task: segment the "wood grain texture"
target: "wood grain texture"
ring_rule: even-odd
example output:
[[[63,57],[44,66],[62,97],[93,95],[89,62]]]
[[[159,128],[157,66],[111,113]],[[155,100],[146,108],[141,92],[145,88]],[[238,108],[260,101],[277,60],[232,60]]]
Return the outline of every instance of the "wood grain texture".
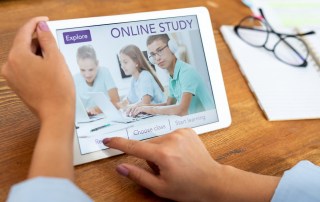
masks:
[[[218,162],[231,165],[245,170],[268,175],[280,175],[299,161],[305,159],[309,160],[320,166],[320,120],[309,120],[270,122],[266,120],[238,67],[222,37],[219,28],[222,24],[235,24],[242,18],[250,13],[249,9],[243,6],[239,0],[218,0],[214,1],[194,0],[171,0],[153,1],[131,0],[101,0],[33,1],[29,0],[21,1],[11,1],[0,1],[0,66],[4,63],[16,32],[19,27],[31,17],[43,15],[49,16],[51,20],[109,15],[198,6],[206,6],[210,12],[223,75],[232,117],[232,124],[229,128],[204,134],[201,138],[211,154]],[[0,201],[4,201],[12,185],[25,179],[30,163],[32,153],[39,129],[39,123],[37,119],[8,87],[4,79],[0,76],[0,175]],[[125,178],[118,176],[115,170],[116,165],[122,162],[129,162],[148,168],[145,162],[136,158],[124,155],[114,157],[94,162],[76,167],[76,183],[80,187],[96,201],[168,201],[165,199],[159,198],[149,191],[133,183]]]

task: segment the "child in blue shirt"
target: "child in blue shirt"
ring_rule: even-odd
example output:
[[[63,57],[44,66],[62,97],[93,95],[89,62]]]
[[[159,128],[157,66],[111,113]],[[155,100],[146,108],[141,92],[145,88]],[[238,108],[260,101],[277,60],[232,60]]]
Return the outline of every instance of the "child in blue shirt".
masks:
[[[176,115],[182,116],[194,113],[210,110],[215,108],[212,92],[207,87],[196,69],[189,64],[177,59],[172,49],[169,44],[170,39],[167,34],[161,34],[157,35],[152,35],[147,38],[147,46],[149,54],[149,58],[157,65],[161,68],[167,70],[170,76],[169,81],[169,95],[166,102],[158,104],[154,104],[151,106],[140,106],[132,109],[131,114],[134,116],[142,112],[153,114]]]
[[[164,89],[153,68],[149,64],[138,47],[134,45],[127,45],[121,49],[119,53],[119,57],[122,69],[126,75],[132,75],[131,86],[126,100],[121,104],[126,105],[126,103],[138,105],[154,103],[155,104],[159,103],[163,103],[165,99],[164,93]]]

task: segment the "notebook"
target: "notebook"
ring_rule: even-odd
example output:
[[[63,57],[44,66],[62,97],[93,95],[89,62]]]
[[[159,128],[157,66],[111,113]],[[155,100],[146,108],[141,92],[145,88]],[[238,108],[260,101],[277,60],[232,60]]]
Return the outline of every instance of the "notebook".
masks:
[[[317,69],[320,75],[320,28],[316,28],[314,27],[312,28],[295,28],[296,32],[301,33],[311,30],[314,30],[316,33],[316,35],[309,36],[307,37],[303,37],[302,40],[307,44],[311,58],[311,63],[313,63]]]
[[[305,119],[315,119],[320,118],[320,73],[318,68],[313,61],[310,61],[306,68],[296,68],[285,64],[276,59],[271,53],[261,48],[256,48],[249,45],[242,41],[235,33],[232,26],[222,26],[220,29],[225,40],[238,64],[243,75],[246,79],[251,90],[254,94],[260,107],[265,114],[267,119],[271,121]],[[319,33],[311,38],[307,40],[319,41]]]
[[[285,0],[281,1],[275,0],[249,0],[247,1],[243,1],[244,3],[248,3],[253,13],[259,15],[259,8],[262,9],[268,20],[270,24],[272,24],[273,28],[282,29],[284,28],[293,29],[297,32],[303,33],[312,30],[318,34],[308,37],[302,38],[308,46],[310,54],[314,61],[313,61],[320,69],[320,16],[319,14],[320,4],[319,0]]]

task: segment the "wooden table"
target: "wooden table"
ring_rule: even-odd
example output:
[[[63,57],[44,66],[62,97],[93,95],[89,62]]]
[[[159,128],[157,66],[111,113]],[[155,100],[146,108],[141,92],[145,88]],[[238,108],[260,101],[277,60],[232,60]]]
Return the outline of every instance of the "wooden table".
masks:
[[[200,6],[206,6],[210,12],[222,70],[232,117],[232,124],[229,128],[204,134],[201,138],[214,158],[220,163],[227,164],[249,171],[258,173],[278,176],[301,160],[307,159],[320,166],[320,120],[309,120],[270,122],[266,120],[238,67],[222,37],[219,28],[222,24],[234,24],[251,12],[238,0],[217,0],[213,1],[197,0],[163,0],[159,1],[119,0],[92,1],[88,0],[78,1],[74,0],[60,1],[13,1],[5,0],[0,2],[0,66],[5,61],[14,36],[17,30],[25,21],[34,16],[47,15],[53,20],[94,16],[98,16],[178,8]],[[0,202],[6,199],[10,186],[25,179],[28,171],[33,150],[39,129],[39,121],[7,86],[4,79],[0,77],[0,189]],[[128,162],[146,166],[144,161],[125,155],[115,157],[94,162],[76,167],[76,183],[96,201],[165,201],[149,191],[118,175],[115,170],[116,165],[122,162]]]

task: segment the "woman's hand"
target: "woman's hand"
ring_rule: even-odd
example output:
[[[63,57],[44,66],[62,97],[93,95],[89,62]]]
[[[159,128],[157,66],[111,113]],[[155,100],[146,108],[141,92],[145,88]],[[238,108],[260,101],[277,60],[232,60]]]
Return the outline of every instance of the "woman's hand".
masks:
[[[9,53],[8,60],[2,68],[2,75],[6,78],[9,85],[21,98],[26,103],[29,108],[39,116],[41,120],[51,116],[50,115],[67,111],[74,111],[75,101],[75,94],[73,81],[64,59],[60,52],[52,35],[48,27],[44,21],[48,21],[48,17],[36,17],[29,21],[18,31],[12,47]]]
[[[221,185],[222,176],[220,175],[222,166],[214,161],[197,135],[192,129],[180,129],[169,134],[146,141],[134,141],[121,138],[104,139],[104,143],[109,147],[121,150],[129,154],[146,160],[155,173],[151,173],[143,169],[131,164],[122,164],[117,167],[117,171],[121,174],[131,179],[137,183],[149,189],[159,196],[180,201],[196,201],[213,199],[215,194],[220,192],[217,185]]]
[[[60,177],[64,178],[73,179],[73,138],[74,126],[75,104],[75,92],[71,75],[52,35],[46,23],[48,17],[37,17],[30,20],[18,31],[12,47],[9,54],[7,61],[2,68],[2,73],[7,80],[9,85],[21,98],[32,111],[40,118],[41,126],[29,171],[29,178],[40,176]]]
[[[222,165],[212,159],[209,153],[196,133],[191,129],[180,129],[166,135],[145,141],[135,141],[122,138],[110,138],[103,141],[106,146],[124,151],[126,153],[146,160],[153,172],[149,172],[146,170],[131,164],[121,164],[117,166],[118,173],[129,178],[139,184],[147,188],[159,196],[179,201],[228,201],[232,202],[241,201],[270,201],[277,186],[280,178],[271,176],[261,175],[244,171],[230,166]]]

